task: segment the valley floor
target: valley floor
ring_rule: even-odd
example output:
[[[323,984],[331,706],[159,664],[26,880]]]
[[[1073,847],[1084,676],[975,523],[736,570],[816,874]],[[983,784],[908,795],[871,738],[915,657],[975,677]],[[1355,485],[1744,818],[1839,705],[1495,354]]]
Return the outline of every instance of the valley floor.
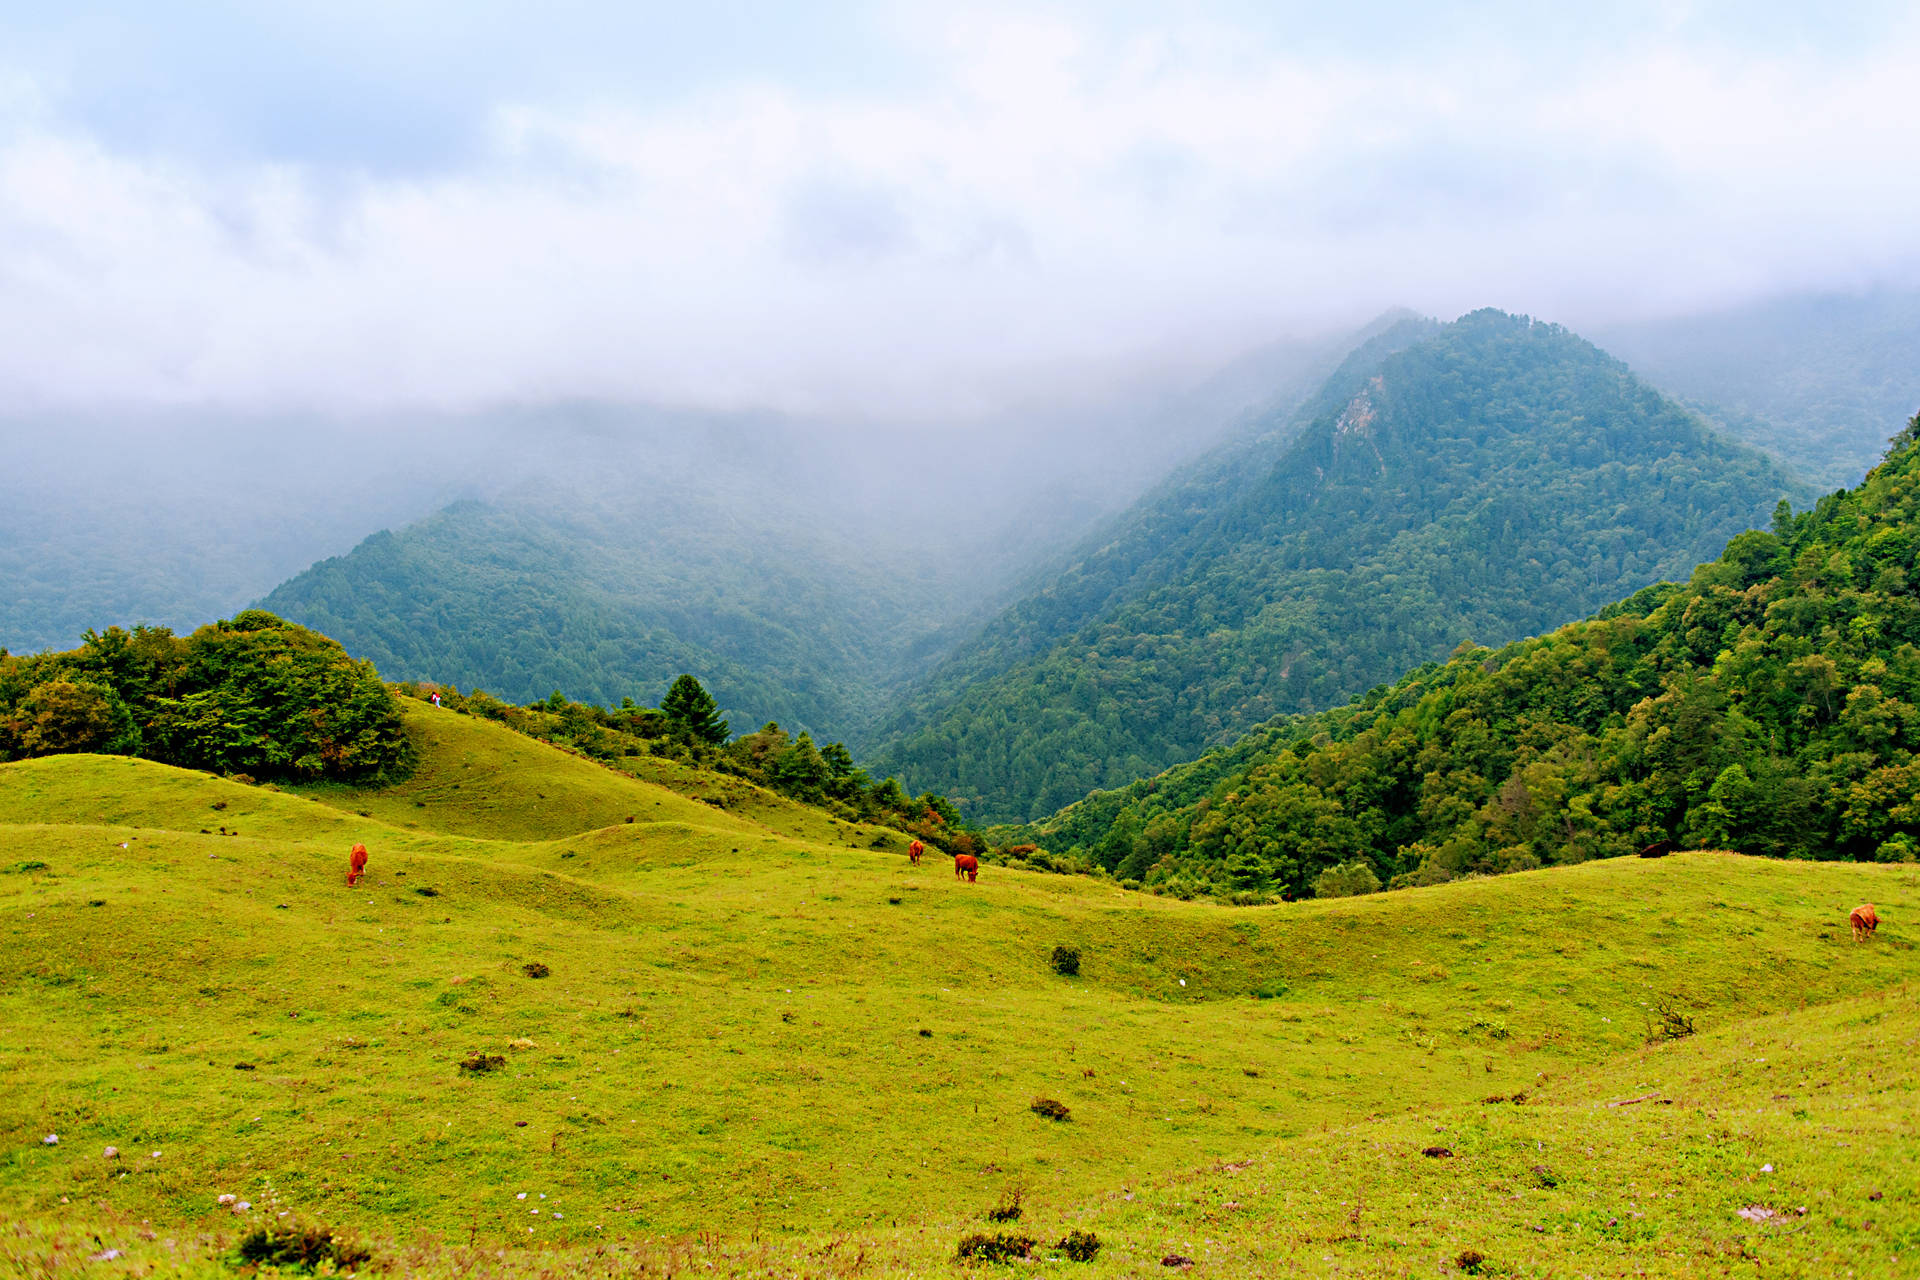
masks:
[[[370,1241],[378,1264],[401,1274],[920,1274],[950,1271],[962,1235],[1013,1231],[1048,1247],[1076,1228],[1103,1241],[1093,1263],[1049,1263],[1091,1276],[1159,1273],[1171,1253],[1194,1259],[1196,1274],[1920,1274],[1913,941],[1920,868],[1771,862],[1709,853],[1614,861],[1362,898],[1240,910],[1133,895],[1091,880],[990,869],[975,886],[870,845],[874,833],[748,794],[697,800],[450,716],[433,720],[428,766],[401,792],[288,794],[132,760],[64,756],[0,767],[0,1261],[26,1275],[211,1272],[244,1230],[300,1216]],[[1871,944],[1852,943],[1845,912],[1870,898],[1886,922]],[[355,839],[374,849],[370,880],[347,889],[344,850]],[[1662,1007],[1692,1020],[1699,1034],[1648,1043]],[[1005,1226],[981,1216],[1017,1188],[1026,1213]],[[1080,976],[1052,972],[1056,944],[1081,950]],[[1039,1097],[1066,1105],[1065,1122],[1030,1110]]]

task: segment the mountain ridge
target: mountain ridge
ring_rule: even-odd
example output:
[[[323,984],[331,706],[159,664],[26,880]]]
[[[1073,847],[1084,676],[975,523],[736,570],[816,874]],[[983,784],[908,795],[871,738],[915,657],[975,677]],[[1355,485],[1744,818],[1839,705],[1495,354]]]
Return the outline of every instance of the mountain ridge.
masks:
[[[1130,593],[1035,655],[1011,660],[995,629],[1042,610],[1022,601],[982,633],[1000,671],[964,652],[949,662],[972,678],[945,702],[937,682],[898,717],[875,762],[968,801],[984,821],[1037,815],[1090,791],[1152,773],[1284,711],[1323,708],[1471,638],[1502,640],[1547,629],[1707,557],[1733,532],[1763,521],[1780,497],[1807,493],[1765,456],[1726,437],[1636,380],[1625,366],[1561,327],[1489,310],[1473,313],[1400,350],[1349,362],[1288,426],[1264,437],[1270,464],[1229,456],[1212,492],[1186,511],[1168,501],[1135,524],[1145,566],[1129,565]],[[1107,546],[1096,554],[1121,562],[1131,549]]]

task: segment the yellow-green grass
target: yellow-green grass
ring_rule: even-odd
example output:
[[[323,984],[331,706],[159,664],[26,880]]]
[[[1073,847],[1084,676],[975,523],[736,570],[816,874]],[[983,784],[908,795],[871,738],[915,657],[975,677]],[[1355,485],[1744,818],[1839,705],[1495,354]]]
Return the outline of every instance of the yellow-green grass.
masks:
[[[1250,1148],[1240,1157],[1120,1180],[1076,1202],[1041,1203],[1011,1227],[989,1225],[963,1196],[927,1206],[910,1225],[781,1235],[716,1230],[670,1237],[640,1231],[571,1245],[542,1239],[511,1250],[469,1243],[466,1233],[367,1235],[385,1269],[407,1276],[916,1275],[952,1273],[955,1242],[974,1231],[1017,1231],[1047,1246],[1071,1230],[1093,1231],[1103,1243],[1095,1263],[1069,1271],[1092,1278],[1159,1273],[1167,1255],[1194,1258],[1201,1276],[1458,1274],[1469,1250],[1483,1257],[1477,1274],[1504,1276],[1896,1276],[1920,1273],[1920,1147],[1913,1120],[1920,1102],[1913,1050],[1920,1045],[1920,1005],[1908,987],[1730,1024],[1678,1042],[1653,1046],[1536,1085],[1522,1101],[1485,1099],[1387,1114]],[[22,1273],[218,1275],[238,1233],[297,1197],[270,1191],[256,1213],[154,1223],[106,1204],[18,1220],[0,1239],[0,1255]],[[106,1247],[124,1253],[110,1264],[87,1261]],[[1446,1147],[1452,1157],[1425,1157],[1426,1147]]]
[[[1492,1187],[1518,1175],[1456,1141],[1457,1161],[1407,1161],[1401,1147],[1437,1124],[1468,1127],[1508,1157],[1513,1141],[1569,1144],[1596,1124],[1690,1118],[1688,1105],[1595,1110],[1587,1102],[1648,1062],[1688,1062],[1759,1034],[1832,1040],[1865,1061],[1886,1045],[1830,1026],[1821,1007],[1768,1024],[1754,1017],[1896,988],[1911,975],[1920,868],[1770,862],[1714,853],[1615,861],[1365,898],[1239,910],[1127,894],[1098,882],[989,868],[978,885],[957,884],[945,864],[856,847],[822,814],[814,841],[684,798],[652,820],[635,808],[660,789],[445,713],[419,776],[393,794],[293,796],[136,761],[75,756],[0,766],[0,870],[0,900],[0,1211],[45,1244],[88,1225],[148,1222],[183,1239],[236,1229],[214,1198],[227,1191],[387,1239],[446,1238],[562,1249],[715,1233],[722,1256],[794,1269],[810,1233],[845,1232],[878,1263],[914,1270],[949,1255],[960,1227],[1016,1184],[1048,1231],[1083,1215],[1111,1242],[1102,1275],[1180,1235],[1180,1174],[1224,1160],[1274,1168],[1262,1210],[1221,1211],[1208,1265],[1258,1273],[1257,1247],[1354,1261],[1366,1241],[1324,1242],[1341,1177],[1384,1205],[1437,1179],[1485,1175],[1471,1222],[1495,1222]],[[461,750],[529,754],[488,764],[489,796],[571,797],[514,820],[539,839],[487,839]],[[1615,1143],[1552,1194],[1664,1166],[1660,1152]],[[1399,1266],[1427,1268],[1455,1239],[1437,1218],[1400,1228]],[[1677,1001],[1704,1035],[1646,1055],[1648,1006]],[[1581,1259],[1584,1237],[1527,1227],[1511,1257]],[[1688,1191],[1676,1232],[1728,1232],[1703,1187]],[[1870,898],[1888,922],[1869,946],[1850,941],[1845,912]],[[370,879],[345,887],[344,849],[355,838],[376,850]],[[506,1068],[477,1076],[456,1065],[472,1051],[505,1056]],[[1037,1094],[1067,1103],[1073,1119],[1051,1123],[1027,1109]],[[1050,971],[1056,943],[1081,949],[1078,979]],[[1911,1204],[1911,1148],[1885,1190]],[[1910,1002],[1873,1007],[1912,1040]],[[1750,1120],[1793,1132],[1786,1102]],[[1528,1104],[1482,1109],[1476,1099],[1519,1091]],[[1680,1126],[1698,1142],[1720,1130],[1696,1117]],[[1863,1125],[1893,1100],[1862,1094]],[[1903,1072],[1912,1046],[1878,1061]],[[1592,1257],[1626,1256],[1596,1235]]]

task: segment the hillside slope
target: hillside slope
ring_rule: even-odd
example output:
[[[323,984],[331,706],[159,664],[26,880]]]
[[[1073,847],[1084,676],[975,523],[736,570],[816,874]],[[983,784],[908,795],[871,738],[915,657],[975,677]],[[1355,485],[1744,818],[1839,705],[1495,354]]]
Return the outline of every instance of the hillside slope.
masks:
[[[1641,385],[1619,363],[1561,328],[1487,310],[1414,341],[1363,350],[1337,373],[1297,426],[1231,457],[1147,507],[1031,600],[1017,606],[947,665],[894,721],[878,766],[962,799],[979,819],[1031,817],[1230,740],[1274,714],[1322,709],[1470,639],[1496,642],[1548,629],[1712,555],[1732,533],[1762,522],[1781,498],[1806,492],[1755,451],[1716,435],[1698,418]]]
[[[1220,1161],[1312,1162],[1308,1135],[1386,1112],[1471,1105],[1639,1051],[1650,1003],[1677,1002],[1710,1033],[1763,1013],[1885,988],[1909,975],[1920,868],[1780,863],[1712,854],[1608,862],[1373,898],[1238,911],[1124,893],[1095,881],[993,869],[975,886],[896,856],[743,829],[733,818],[615,825],[546,841],[482,840],[378,823],[327,805],[120,758],[69,756],[0,766],[0,1026],[11,1028],[0,1063],[0,1210],[13,1222],[148,1223],[171,1235],[217,1237],[287,1210],[381,1238],[437,1237],[548,1248],[723,1228],[712,1246],[907,1225],[919,1262],[950,1253],[957,1228],[1015,1186],[1045,1228],[1098,1203],[1115,1261],[1162,1247],[1165,1194],[1123,1208],[1114,1189],[1159,1187]],[[1890,922],[1871,948],[1847,939],[1844,911],[1869,897]],[[370,879],[354,890],[341,883],[349,834],[374,846]],[[1047,960],[1056,943],[1080,949],[1081,974],[1062,978]],[[1036,1095],[1067,1104],[1067,1124],[1030,1113]],[[254,1206],[237,1216],[214,1201],[224,1191]],[[502,1059],[491,1073],[458,1066],[487,1053]],[[147,795],[137,810],[95,797]],[[239,834],[201,833],[216,816]]]
[[[1914,419],[1860,488],[1826,496],[1809,512],[1778,511],[1773,530],[1742,533],[1683,586],[1662,583],[1548,635],[1493,650],[1468,648],[1328,713],[1279,719],[1231,746],[1127,787],[1089,796],[1023,834],[1145,880],[1187,890],[1311,893],[1319,874],[1339,865],[1366,884],[1424,882],[1623,853],[1660,840],[1796,858],[1911,861],[1920,855],[1920,614],[1914,586],[1920,535],[1920,418]]]

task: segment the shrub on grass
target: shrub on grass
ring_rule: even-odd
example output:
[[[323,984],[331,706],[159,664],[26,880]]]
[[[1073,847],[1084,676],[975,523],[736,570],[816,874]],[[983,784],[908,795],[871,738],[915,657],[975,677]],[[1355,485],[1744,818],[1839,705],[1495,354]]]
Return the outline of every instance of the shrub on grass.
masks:
[[[1019,1221],[1023,1213],[1023,1188],[1013,1187],[1003,1194],[999,1202],[985,1213],[987,1220],[998,1223]]]
[[[1080,1262],[1092,1261],[1101,1248],[1101,1242],[1095,1233],[1076,1229],[1068,1233],[1055,1247],[1071,1261]]]
[[[957,1256],[963,1260],[997,1263],[1028,1258],[1036,1241],[1028,1236],[1004,1233],[985,1234],[977,1233],[960,1239]]]
[[[1456,1264],[1460,1270],[1468,1274],[1477,1275],[1487,1259],[1476,1249],[1465,1249],[1456,1257]]]
[[[1692,1018],[1686,1015],[1669,1000],[1656,1001],[1648,1017],[1648,1033],[1646,1039],[1649,1044],[1664,1040],[1677,1040],[1693,1035],[1696,1030]]]
[[[1314,882],[1315,897],[1326,898],[1363,895],[1380,891],[1381,882],[1371,866],[1361,859],[1325,869]]]
[[[546,964],[539,962],[530,962],[522,966],[523,971],[529,979],[541,979],[549,976],[551,971]]]
[[[1043,1097],[1035,1097],[1030,1104],[1030,1112],[1058,1122],[1070,1121],[1070,1109],[1063,1103],[1057,1100]]]
[[[1051,956],[1051,966],[1056,973],[1070,977],[1079,975],[1081,958],[1079,949],[1058,944],[1053,950]]]
[[[321,1226],[287,1222],[265,1225],[254,1229],[241,1237],[230,1260],[233,1266],[269,1267],[311,1272],[324,1268],[330,1272],[358,1270],[372,1260],[371,1250],[341,1238],[332,1229]]]
[[[488,1073],[502,1069],[507,1064],[503,1055],[491,1055],[475,1052],[459,1063],[460,1070],[476,1074]]]

